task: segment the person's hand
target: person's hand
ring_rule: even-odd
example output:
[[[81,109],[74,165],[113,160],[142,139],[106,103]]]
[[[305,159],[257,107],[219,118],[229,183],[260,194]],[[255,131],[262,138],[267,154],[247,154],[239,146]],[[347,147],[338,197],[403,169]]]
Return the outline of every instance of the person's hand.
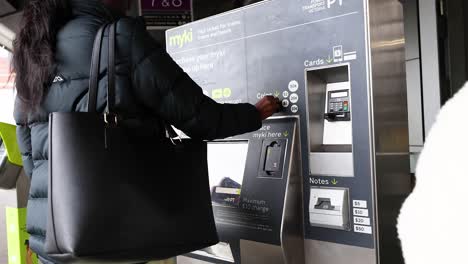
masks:
[[[261,119],[262,121],[266,119],[276,113],[281,109],[281,103],[279,99],[272,96],[268,96],[264,97],[255,105],[260,114]]]

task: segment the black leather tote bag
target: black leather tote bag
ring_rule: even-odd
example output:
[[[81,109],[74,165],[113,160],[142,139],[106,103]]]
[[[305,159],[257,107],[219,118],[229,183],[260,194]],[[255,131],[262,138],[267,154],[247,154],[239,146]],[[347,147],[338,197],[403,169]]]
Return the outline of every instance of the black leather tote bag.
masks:
[[[125,117],[113,112],[115,81],[115,24],[111,24],[100,29],[96,37],[91,69],[88,112],[78,113],[54,113],[50,114],[49,135],[49,207],[45,250],[49,257],[59,263],[77,262],[82,263],[135,263],[168,258],[210,246],[217,243],[218,239],[212,211],[207,168],[207,149],[204,141],[161,139],[155,136],[149,136],[125,126]],[[96,103],[101,43],[105,27],[109,28],[108,103],[108,111],[104,114],[96,112]],[[169,135],[176,133],[168,125]]]

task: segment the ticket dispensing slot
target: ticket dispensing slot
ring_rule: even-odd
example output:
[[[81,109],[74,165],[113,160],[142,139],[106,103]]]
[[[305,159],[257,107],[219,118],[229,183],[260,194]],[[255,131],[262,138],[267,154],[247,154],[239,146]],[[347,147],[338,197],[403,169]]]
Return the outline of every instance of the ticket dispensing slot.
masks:
[[[348,189],[337,189],[315,188],[311,188],[311,191],[309,207],[309,217],[311,225],[331,228],[343,230],[350,230],[349,209]]]
[[[352,146],[351,90],[348,65],[340,65],[326,68],[312,69],[306,72],[307,83],[308,103],[309,131],[309,151],[310,175],[319,176],[348,177],[354,177],[354,172]]]

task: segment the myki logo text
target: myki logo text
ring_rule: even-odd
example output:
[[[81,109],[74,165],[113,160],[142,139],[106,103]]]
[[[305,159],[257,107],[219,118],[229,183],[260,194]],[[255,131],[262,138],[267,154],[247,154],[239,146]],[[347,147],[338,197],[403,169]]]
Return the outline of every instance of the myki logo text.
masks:
[[[180,48],[184,47],[187,44],[192,42],[193,40],[193,34],[192,29],[187,30],[184,30],[184,32],[180,34],[169,37],[169,46],[177,46]]]
[[[333,5],[337,3],[337,1],[338,1],[339,6],[342,6],[343,4],[343,0],[332,0],[327,0],[327,8],[331,8],[332,6]]]

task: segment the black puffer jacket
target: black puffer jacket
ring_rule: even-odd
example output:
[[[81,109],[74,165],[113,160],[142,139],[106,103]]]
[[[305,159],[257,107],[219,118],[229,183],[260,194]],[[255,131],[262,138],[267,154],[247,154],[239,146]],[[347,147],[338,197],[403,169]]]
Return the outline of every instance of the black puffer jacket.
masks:
[[[143,23],[138,19],[120,18],[117,27],[117,55],[116,110],[133,115],[151,114],[169,122],[194,138],[209,139],[222,138],[255,130],[262,125],[255,107],[249,104],[229,105],[218,104],[204,95],[201,88],[194,83],[160,46],[148,34]],[[43,250],[44,239],[46,235],[48,179],[48,115],[52,112],[81,112],[87,110],[89,72],[93,41],[100,26],[111,18],[110,12],[97,0],[72,0],[74,18],[60,30],[57,37],[56,60],[57,64],[56,81],[51,84],[39,111],[28,115],[22,111],[21,102],[17,102],[15,116],[18,126],[17,134],[26,172],[32,178],[28,208],[27,230],[31,234],[30,247],[44,259],[48,259]],[[103,55],[98,96],[98,107],[101,112],[106,108],[106,89],[107,79],[106,68],[107,56]],[[107,36],[103,42],[103,54],[107,53]],[[161,136],[164,130],[159,129]]]

